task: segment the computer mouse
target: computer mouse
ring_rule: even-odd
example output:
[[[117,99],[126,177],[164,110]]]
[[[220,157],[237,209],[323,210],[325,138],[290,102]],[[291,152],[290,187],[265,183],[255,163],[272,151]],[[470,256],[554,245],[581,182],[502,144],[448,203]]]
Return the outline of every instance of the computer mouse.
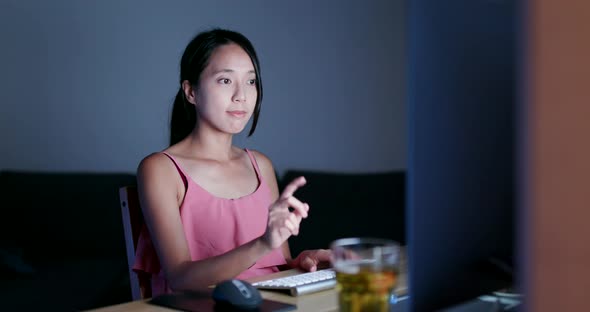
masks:
[[[232,279],[223,281],[216,285],[213,291],[212,296],[215,302],[223,306],[229,306],[238,310],[250,310],[259,307],[263,301],[262,297],[258,289],[249,283],[238,279]]]

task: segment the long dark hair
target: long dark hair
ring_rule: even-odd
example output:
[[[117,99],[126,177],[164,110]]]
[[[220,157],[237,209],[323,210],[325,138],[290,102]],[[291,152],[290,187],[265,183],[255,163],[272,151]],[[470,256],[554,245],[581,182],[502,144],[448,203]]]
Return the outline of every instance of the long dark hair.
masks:
[[[200,33],[190,41],[185,50],[181,59],[180,68],[180,85],[174,101],[172,111],[170,123],[170,145],[174,145],[189,135],[196,125],[197,121],[197,113],[194,105],[193,105],[186,100],[182,86],[183,81],[188,80],[193,87],[198,87],[201,74],[208,64],[213,51],[220,46],[231,43],[237,44],[249,55],[254,67],[256,78],[257,98],[253,116],[252,124],[248,136],[251,136],[255,131],[260,111],[263,93],[259,62],[253,46],[249,40],[243,35],[238,32],[216,28],[211,30]]]

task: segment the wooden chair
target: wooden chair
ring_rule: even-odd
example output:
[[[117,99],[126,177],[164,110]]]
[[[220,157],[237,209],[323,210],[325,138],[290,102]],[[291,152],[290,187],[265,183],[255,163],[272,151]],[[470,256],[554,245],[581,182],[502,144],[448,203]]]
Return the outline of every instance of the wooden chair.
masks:
[[[141,229],[143,225],[144,221],[141,209],[139,203],[139,199],[136,186],[126,186],[119,189],[120,202],[123,222],[129,273],[130,282],[133,300],[143,299],[151,297],[151,276],[148,274],[137,273],[131,269],[135,259],[136,249]]]

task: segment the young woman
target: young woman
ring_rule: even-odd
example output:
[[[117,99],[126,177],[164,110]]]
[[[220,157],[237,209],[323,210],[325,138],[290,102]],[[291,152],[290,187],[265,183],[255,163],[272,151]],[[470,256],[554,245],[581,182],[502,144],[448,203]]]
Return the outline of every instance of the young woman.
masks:
[[[287,241],[290,236],[298,234],[300,221],[308,216],[309,205],[298,200],[293,193],[307,182],[304,177],[299,177],[286,186],[283,192],[279,194],[274,170],[270,160],[260,152],[232,146],[232,137],[244,129],[249,120],[253,117],[249,136],[254,133],[260,111],[262,96],[262,85],[258,60],[253,47],[249,40],[237,32],[219,29],[215,29],[198,34],[188,45],[182,57],[180,67],[180,85],[172,109],[170,146],[163,151],[149,155],[140,163],[137,176],[140,200],[146,224],[140,235],[134,270],[152,275],[152,296],[175,290],[196,290],[232,278],[245,278],[277,272],[279,266],[297,267],[313,272],[320,263],[329,261],[329,250],[304,251],[292,260]]]

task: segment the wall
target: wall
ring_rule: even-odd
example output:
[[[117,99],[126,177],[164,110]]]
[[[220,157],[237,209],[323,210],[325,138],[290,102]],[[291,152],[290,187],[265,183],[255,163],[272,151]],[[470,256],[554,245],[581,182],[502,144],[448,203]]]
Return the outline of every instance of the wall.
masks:
[[[404,169],[406,162],[406,120],[404,73],[404,1],[282,1],[87,1],[61,0],[55,1],[1,0],[0,8],[0,130],[3,134],[0,157],[0,169],[59,171],[116,171],[133,172],[143,156],[167,147],[169,111],[178,86],[178,62],[185,46],[198,31],[214,26],[227,27],[241,31],[253,41],[261,60],[265,94],[259,127],[253,137],[247,139],[242,135],[234,139],[238,145],[262,150],[273,160],[278,171],[290,168],[356,172]]]

